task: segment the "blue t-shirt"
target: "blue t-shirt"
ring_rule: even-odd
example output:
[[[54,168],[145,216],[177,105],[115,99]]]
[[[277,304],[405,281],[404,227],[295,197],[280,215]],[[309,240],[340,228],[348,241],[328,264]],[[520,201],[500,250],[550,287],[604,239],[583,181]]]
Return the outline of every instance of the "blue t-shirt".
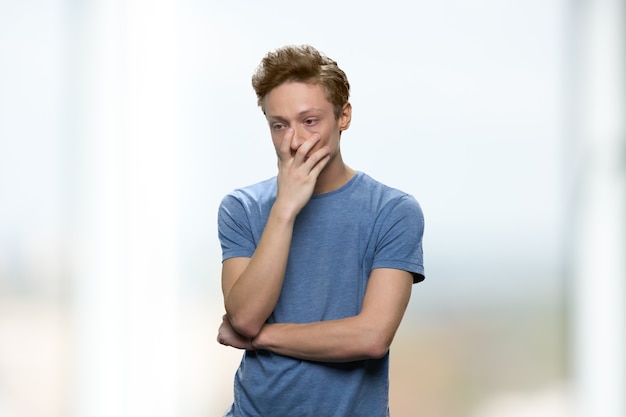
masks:
[[[370,271],[376,268],[391,268],[410,271],[416,283],[424,279],[422,244],[424,223],[421,208],[412,196],[384,185],[358,171],[346,185],[329,193],[314,195],[296,218],[286,272],[280,297],[267,323],[304,323],[344,318],[356,315],[360,312]],[[388,374],[389,354],[381,359],[336,363],[305,361],[262,351],[246,351],[235,376],[234,403],[225,416],[244,417],[281,417],[305,416],[328,417],[388,417]],[[234,257],[251,257],[260,239],[276,196],[276,177],[257,184],[233,191],[224,198],[219,208],[218,229],[224,260]]]

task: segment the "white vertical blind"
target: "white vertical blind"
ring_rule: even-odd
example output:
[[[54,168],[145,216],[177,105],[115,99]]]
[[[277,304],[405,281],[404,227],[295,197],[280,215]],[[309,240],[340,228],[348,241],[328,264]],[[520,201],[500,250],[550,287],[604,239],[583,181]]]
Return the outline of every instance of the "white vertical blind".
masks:
[[[124,64],[119,58],[125,35],[119,19],[123,16],[123,1],[98,1],[88,3],[75,17],[76,33],[72,33],[79,47],[75,54],[76,74],[80,74],[80,78],[71,80],[76,98],[72,111],[76,116],[75,139],[81,149],[78,173],[78,212],[82,220],[77,229],[75,286],[76,292],[74,299],[76,327],[76,375],[74,383],[74,398],[77,404],[76,416],[125,416],[127,373],[124,364],[128,359],[125,343],[125,319],[126,285],[128,277],[125,254],[127,250],[126,229],[126,155],[123,150],[127,137],[124,125],[125,105],[122,87],[125,74]]]
[[[576,95],[575,111],[571,121],[577,140],[573,141],[576,160],[572,177],[575,181],[572,200],[576,205],[574,244],[571,261],[573,275],[575,279],[572,303],[573,309],[573,366],[578,416],[583,417],[602,416],[617,417],[626,415],[625,399],[626,385],[626,175],[626,132],[624,121],[626,114],[626,54],[625,5],[623,0],[591,0],[575,4],[573,64],[575,69],[572,88]]]
[[[78,297],[75,314],[78,319],[77,416],[172,416],[178,414],[177,370],[178,276],[178,234],[179,140],[176,41],[176,10],[173,1],[94,1],[86,11],[86,37],[83,41],[85,84],[80,86],[81,112],[87,120],[79,136],[86,144],[86,160],[81,173],[86,179],[82,186],[85,220],[80,239],[81,254],[77,272]]]

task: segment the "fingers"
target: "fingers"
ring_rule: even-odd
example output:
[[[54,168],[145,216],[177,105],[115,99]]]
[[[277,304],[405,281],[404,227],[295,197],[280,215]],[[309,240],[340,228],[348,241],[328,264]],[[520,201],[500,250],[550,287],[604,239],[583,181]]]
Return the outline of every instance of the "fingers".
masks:
[[[311,155],[308,155],[311,150],[317,144],[321,137],[317,134],[314,134],[301,145],[297,150],[295,156],[300,161],[305,161]]]
[[[301,162],[308,157],[307,155],[310,151],[320,139],[320,135],[316,133],[302,142],[300,146],[294,143],[295,137],[295,130],[290,128],[286,130],[278,151],[279,160],[284,160],[293,156]],[[295,154],[291,153],[295,150]]]
[[[286,132],[281,143],[279,150],[279,155],[278,153],[279,160],[284,160],[291,157],[291,144],[293,140],[295,134],[294,130],[290,128]]]
[[[327,164],[330,160],[330,155],[328,147],[323,147],[315,152],[310,156],[306,162],[307,165],[308,163],[311,167],[310,173],[316,177],[317,177]]]
[[[328,161],[328,156],[330,151],[328,146],[325,146],[312,152],[320,140],[320,136],[316,133],[304,141],[301,145],[297,146],[294,142],[295,138],[295,133],[294,129],[288,129],[285,134],[278,150],[278,165],[280,170],[281,165],[290,161],[286,166],[290,166],[293,168],[303,167],[308,173],[313,173],[316,177],[326,165]]]

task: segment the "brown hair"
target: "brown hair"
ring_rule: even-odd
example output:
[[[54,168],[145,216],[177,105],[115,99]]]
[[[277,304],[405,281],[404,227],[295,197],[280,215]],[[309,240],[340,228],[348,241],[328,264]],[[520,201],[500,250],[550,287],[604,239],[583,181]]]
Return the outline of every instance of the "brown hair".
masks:
[[[286,82],[302,82],[321,85],[326,89],[328,101],[333,104],[335,116],[338,118],[342,111],[344,105],[348,102],[350,86],[346,75],[338,66],[336,62],[309,45],[302,45],[298,46],[290,45],[279,48],[266,54],[252,77],[252,85],[257,95],[258,105],[262,107],[264,97],[274,88]]]

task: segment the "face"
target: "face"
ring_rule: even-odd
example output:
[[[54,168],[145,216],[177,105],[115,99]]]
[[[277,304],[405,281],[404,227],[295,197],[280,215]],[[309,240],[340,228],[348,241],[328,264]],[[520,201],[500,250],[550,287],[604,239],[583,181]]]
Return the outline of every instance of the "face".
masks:
[[[324,86],[317,84],[310,84],[299,82],[287,82],[273,89],[268,93],[263,101],[263,107],[270,129],[274,147],[278,150],[288,129],[294,129],[294,135],[291,145],[292,155],[308,139],[316,133],[321,138],[309,154],[326,145],[330,146],[331,160],[339,151],[339,141],[341,132],[349,127],[351,115],[351,108],[349,103],[344,106],[339,118],[335,117],[333,105],[326,97]]]

